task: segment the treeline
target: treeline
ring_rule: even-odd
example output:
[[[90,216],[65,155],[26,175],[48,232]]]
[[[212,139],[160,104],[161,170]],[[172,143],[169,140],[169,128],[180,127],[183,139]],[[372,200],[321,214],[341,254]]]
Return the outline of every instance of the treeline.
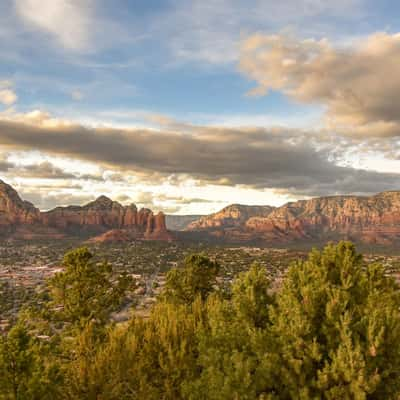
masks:
[[[184,267],[171,270],[167,275],[165,287],[148,317],[133,316],[127,323],[110,324],[110,314],[121,306],[126,292],[134,283],[126,275],[115,277],[111,265],[94,263],[92,254],[84,248],[65,254],[63,272],[57,274],[48,284],[49,290],[41,296],[36,305],[22,310],[15,324],[0,341],[0,399],[194,399],[305,399],[400,399],[400,291],[392,278],[386,276],[382,266],[374,264],[366,265],[352,243],[342,242],[337,245],[329,245],[322,251],[313,250],[306,261],[297,261],[290,268],[280,288],[273,292],[265,270],[256,265],[238,276],[228,289],[216,284],[220,265],[203,255],[192,255],[185,260]]]

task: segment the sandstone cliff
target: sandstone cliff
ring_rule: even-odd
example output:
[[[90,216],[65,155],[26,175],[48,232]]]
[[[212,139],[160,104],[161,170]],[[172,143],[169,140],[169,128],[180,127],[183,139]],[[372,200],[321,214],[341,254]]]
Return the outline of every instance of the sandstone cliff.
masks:
[[[220,212],[200,219],[189,226],[189,230],[207,230],[211,235],[222,237],[226,240],[243,241],[260,240],[273,243],[286,243],[296,241],[321,241],[333,239],[346,239],[375,244],[387,244],[400,243],[400,192],[385,192],[371,197],[351,196],[338,196],[317,198],[289,203],[283,206],[267,211],[262,215],[249,215],[225,213],[229,206]],[[238,208],[235,204],[234,209]]]
[[[202,217],[188,225],[187,230],[197,230],[217,228],[221,227],[222,228],[239,227],[246,223],[247,220],[252,217],[257,216],[263,217],[269,215],[274,209],[274,207],[268,206],[250,206],[237,204],[233,204],[224,208],[220,211],[216,213]]]
[[[105,196],[101,196],[94,201],[82,206],[75,206],[59,207],[46,212],[41,212],[30,203],[22,200],[12,187],[0,181],[0,234],[11,235],[25,239],[41,237],[57,238],[65,236],[90,236],[102,234],[110,230],[124,230],[128,233],[124,237],[160,240],[170,240],[171,236],[166,227],[164,214],[159,212],[156,216],[150,209],[142,209],[138,210],[134,204],[124,206],[117,202],[113,201]]]
[[[40,211],[37,209],[30,203],[21,199],[16,191],[10,186],[0,180],[0,226],[6,227],[13,224],[34,224],[40,221]]]
[[[281,207],[232,205],[214,214],[202,217],[190,223],[187,229],[188,233],[205,235],[229,242],[257,242],[282,244],[300,241],[310,242],[343,239],[347,239],[371,244],[400,245],[400,191],[381,193],[371,197],[353,196],[337,196],[317,198],[288,203]],[[0,237],[11,237],[23,239],[49,238],[54,239],[73,236],[86,237],[95,237],[98,242],[113,241],[124,241],[137,239],[160,240],[171,240],[172,236],[166,226],[165,216],[162,212],[155,215],[148,209],[137,209],[135,205],[124,206],[103,196],[83,206],[58,207],[46,212],[42,212],[27,201],[23,201],[12,187],[0,180]]]

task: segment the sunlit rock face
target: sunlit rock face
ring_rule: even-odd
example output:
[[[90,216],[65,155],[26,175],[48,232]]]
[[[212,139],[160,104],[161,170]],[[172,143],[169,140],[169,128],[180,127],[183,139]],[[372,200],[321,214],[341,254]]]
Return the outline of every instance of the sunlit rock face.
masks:
[[[227,240],[260,240],[276,243],[286,243],[295,241],[314,240],[346,239],[375,244],[391,244],[400,242],[400,192],[384,192],[371,197],[353,196],[338,196],[317,198],[289,203],[281,207],[272,208],[263,215],[250,215],[238,212],[238,205],[227,207],[220,212],[200,219],[189,225],[188,230],[205,230],[218,237],[223,237]]]
[[[40,211],[30,203],[21,199],[16,191],[9,185],[1,181],[0,182],[0,226],[6,226],[14,224],[32,224],[40,222]]]
[[[269,215],[274,209],[274,207],[268,206],[250,206],[237,204],[233,204],[224,208],[220,211],[216,213],[202,217],[188,225],[188,230],[196,230],[220,227],[231,227],[240,226],[246,223],[247,220],[252,217],[261,217]]]
[[[394,191],[381,193],[371,197],[355,196],[337,196],[317,198],[289,203],[281,207],[232,205],[224,208],[219,212],[202,217],[188,225],[187,231],[203,232],[212,237],[229,242],[239,242],[260,241],[266,243],[287,243],[299,241],[323,241],[341,239],[347,239],[371,244],[388,245],[400,243],[400,192]],[[138,210],[134,204],[125,206],[106,197],[102,196],[83,206],[58,207],[46,212],[42,212],[27,201],[23,201],[12,187],[0,180],[0,236],[25,239],[48,238],[60,238],[74,236],[97,237],[100,242],[113,241],[123,241],[139,239],[154,240],[172,240],[174,236],[167,230],[165,215],[161,212],[155,215],[151,210],[145,208]]]
[[[58,237],[76,235],[92,235],[101,234],[111,230],[124,230],[132,232],[122,237],[162,240],[168,240],[172,237],[166,229],[165,216],[162,212],[154,216],[150,209],[138,209],[134,204],[124,206],[117,202],[113,201],[105,196],[101,196],[94,201],[82,206],[75,206],[59,207],[46,212],[41,212],[30,203],[22,200],[14,189],[9,185],[0,181],[0,226],[3,234],[10,234],[18,236],[23,231],[23,237],[37,237],[28,231],[39,232],[41,236]]]

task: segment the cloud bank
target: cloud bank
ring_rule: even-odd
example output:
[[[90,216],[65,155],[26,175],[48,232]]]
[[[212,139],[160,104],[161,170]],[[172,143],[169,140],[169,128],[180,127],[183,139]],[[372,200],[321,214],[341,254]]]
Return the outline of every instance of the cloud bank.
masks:
[[[90,128],[77,124],[58,122],[37,124],[6,120],[0,120],[0,142],[7,151],[18,150],[37,150],[43,153],[96,163],[105,167],[162,180],[172,176],[183,176],[203,182],[224,185],[243,185],[249,187],[263,189],[274,189],[294,194],[311,196],[344,193],[367,193],[400,188],[400,174],[369,171],[337,165],[326,148],[318,150],[312,145],[309,135],[303,131],[278,128],[272,129],[251,128],[191,127],[190,132],[159,131],[142,129]],[[53,169],[48,164],[40,168],[42,174],[58,174],[61,172]]]

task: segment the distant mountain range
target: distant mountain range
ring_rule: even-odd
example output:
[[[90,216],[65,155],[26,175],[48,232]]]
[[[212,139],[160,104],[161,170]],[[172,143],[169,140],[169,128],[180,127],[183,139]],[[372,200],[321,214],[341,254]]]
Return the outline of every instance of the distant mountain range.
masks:
[[[330,240],[346,239],[361,243],[392,246],[400,246],[400,191],[385,192],[372,196],[337,196],[317,198],[288,203],[280,207],[262,206],[252,206],[233,204],[216,213],[204,216],[192,215],[176,216],[172,215],[166,216],[161,212],[156,215],[150,210],[143,208],[139,210],[134,204],[124,206],[104,196],[83,206],[58,207],[50,211],[42,212],[29,202],[22,200],[16,191],[9,185],[0,180],[0,237],[20,239],[53,239],[71,237],[83,237],[95,242],[126,241],[138,239],[161,240],[196,240],[221,241],[227,243],[240,243],[279,244],[324,242]]]
[[[188,225],[186,231],[201,232],[227,242],[254,242],[269,243],[318,242],[330,240],[346,239],[364,243],[382,245],[400,245],[400,191],[390,191],[368,197],[358,196],[337,196],[317,198],[288,203],[280,207],[231,205],[214,214],[204,216]]]

